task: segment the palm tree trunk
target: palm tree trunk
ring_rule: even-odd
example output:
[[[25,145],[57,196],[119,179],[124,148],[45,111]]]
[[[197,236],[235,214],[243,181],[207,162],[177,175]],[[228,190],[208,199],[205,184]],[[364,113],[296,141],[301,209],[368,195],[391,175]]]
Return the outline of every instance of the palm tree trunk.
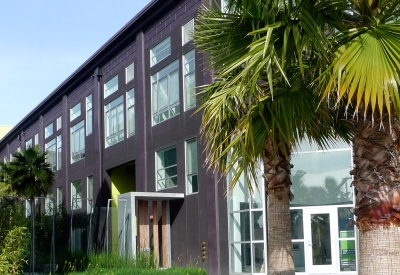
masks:
[[[356,204],[353,212],[357,216],[356,223],[359,229],[359,275],[380,274],[400,274],[400,268],[398,264],[400,253],[400,161],[399,157],[400,149],[399,136],[400,124],[393,114],[390,123],[388,114],[384,114],[381,124],[379,119],[373,118],[370,111],[366,116],[374,120],[353,121],[354,136],[353,145],[353,154],[354,170],[350,173],[354,175],[353,183],[356,195]]]
[[[31,242],[30,261],[29,268],[30,274],[34,274],[35,270],[35,202],[34,197],[32,197],[30,198],[31,202],[30,204],[31,208]]]
[[[264,147],[264,175],[267,193],[268,206],[267,210],[268,222],[268,274],[273,275],[293,275],[295,274],[291,236],[290,203],[292,196],[290,189],[291,183],[290,175],[291,165],[289,160],[289,156],[285,155],[281,149],[276,150],[268,140]]]

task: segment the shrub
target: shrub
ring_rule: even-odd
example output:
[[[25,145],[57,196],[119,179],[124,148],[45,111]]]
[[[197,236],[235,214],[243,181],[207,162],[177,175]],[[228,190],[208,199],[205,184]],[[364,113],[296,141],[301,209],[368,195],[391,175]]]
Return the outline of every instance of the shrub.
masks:
[[[6,234],[4,245],[0,255],[0,274],[18,274],[22,273],[23,267],[27,262],[25,258],[28,254],[28,249],[26,244],[28,243],[27,234],[27,228],[23,227],[16,227],[10,230],[9,230],[7,236]]]

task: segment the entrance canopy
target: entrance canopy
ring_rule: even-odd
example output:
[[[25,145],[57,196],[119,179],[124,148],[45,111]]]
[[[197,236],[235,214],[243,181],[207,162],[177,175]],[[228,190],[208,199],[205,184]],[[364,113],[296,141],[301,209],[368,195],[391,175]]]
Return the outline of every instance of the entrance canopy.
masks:
[[[154,251],[155,258],[160,260],[162,267],[170,267],[170,231],[169,208],[169,201],[173,200],[184,199],[184,193],[141,192],[128,192],[118,196],[118,201],[124,201],[126,205],[126,210],[118,209],[118,236],[125,236],[125,240],[123,245],[125,253],[131,257],[135,257],[137,247],[145,251],[150,251],[150,230],[153,233]],[[161,240],[158,240],[158,217],[161,217]],[[150,215],[153,219],[153,223],[150,227]],[[159,249],[159,241],[161,241],[161,252]],[[151,208],[153,213],[149,213]]]

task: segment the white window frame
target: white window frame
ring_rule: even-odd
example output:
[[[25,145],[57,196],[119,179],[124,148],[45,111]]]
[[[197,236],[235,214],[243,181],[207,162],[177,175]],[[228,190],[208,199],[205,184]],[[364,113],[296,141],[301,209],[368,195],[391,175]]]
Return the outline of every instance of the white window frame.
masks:
[[[88,214],[93,213],[94,204],[93,195],[93,186],[94,188],[93,179],[93,175],[91,175],[87,177],[87,196],[88,200],[86,200],[87,204],[87,212]],[[90,200],[91,198],[91,202]]]
[[[177,177],[178,173],[177,168],[177,147],[174,145],[158,151],[156,153],[156,189],[157,191],[172,188],[177,186]],[[162,166],[162,162],[164,162],[161,158],[160,154],[171,149],[175,149],[175,163],[166,167]],[[169,169],[173,169],[175,168],[176,170],[176,174],[172,175],[167,175],[169,174],[165,171]],[[176,184],[169,186],[167,186],[165,181],[173,182],[171,181],[171,179],[175,179],[176,183]],[[163,186],[161,182],[164,181],[164,185]]]
[[[33,139],[32,138],[28,139],[25,143],[25,148],[27,149],[33,147]]]
[[[190,20],[182,26],[182,45],[184,45],[189,42],[193,40],[192,34],[194,30],[194,20],[193,18]]]
[[[62,116],[59,116],[56,121],[56,131],[60,130],[62,127]]]
[[[152,99],[153,121],[153,126],[181,113],[180,112],[179,85],[179,60],[177,59],[162,69],[151,76],[152,90]],[[167,86],[165,91],[162,90],[161,86],[166,80],[166,86]],[[165,101],[166,105],[160,108],[161,100]],[[172,85],[174,82],[179,86],[173,87]],[[173,79],[176,75],[177,79]]]
[[[62,135],[58,135],[57,138],[57,157],[56,155],[57,161],[57,170],[60,170],[62,167]]]
[[[70,121],[72,121],[77,118],[81,115],[81,102],[79,102],[71,108],[70,109]]]
[[[134,63],[132,63],[126,67],[125,72],[126,79],[126,83],[128,83],[133,80],[134,80]]]
[[[37,134],[39,133],[35,134],[34,139],[34,143],[35,147],[37,145],[39,145],[39,134]]]
[[[83,120],[71,127],[71,134],[70,139],[71,147],[70,152],[71,150],[71,163],[73,163],[82,159],[85,157],[85,133],[84,120]],[[75,142],[76,134],[78,137],[78,143],[76,146]]]
[[[195,88],[196,86],[195,65],[195,51],[194,49],[184,54],[183,59],[183,86],[185,101],[185,110],[188,110],[193,108],[196,107],[196,98],[195,94],[196,92]],[[194,84],[189,87],[187,87],[187,79],[193,77],[194,79]]]
[[[92,134],[93,126],[93,114],[92,110],[93,102],[92,94],[91,94],[86,97],[86,136]]]
[[[57,169],[57,145],[56,138],[53,138],[45,144],[45,151],[47,151],[46,162],[51,166],[51,170],[54,171],[58,170]]]
[[[51,136],[52,134],[53,136],[54,131],[53,127],[53,123],[48,124],[45,128],[45,138],[47,138]]]
[[[104,118],[105,128],[104,126],[105,134],[105,146],[106,148],[124,140],[125,136],[124,129],[125,128],[124,121],[124,96],[122,95],[117,98],[109,103],[104,107]]]
[[[108,80],[104,85],[104,99],[106,98],[117,91],[118,91],[118,75],[115,75],[115,76]]]
[[[131,89],[126,92],[126,104],[127,112],[126,110],[127,136],[129,137],[135,134],[135,101],[134,88]]]
[[[152,48],[151,47],[150,54],[150,62],[151,66],[153,66],[163,60],[171,54],[171,39],[169,35],[168,37],[163,40]]]
[[[71,202],[72,210],[82,209],[82,182],[80,179],[72,182],[71,183]],[[80,184],[80,189],[78,194],[77,190],[77,185]],[[74,205],[74,198],[76,198],[75,203]]]
[[[186,192],[187,194],[191,194],[198,193],[199,189],[198,180],[198,157],[197,153],[198,151],[197,142],[197,138],[193,138],[188,140],[185,142],[185,149],[186,155],[185,153],[186,175]],[[195,163],[192,167],[196,168],[194,169],[196,170],[190,171],[191,164],[189,162],[189,144],[193,144],[192,143],[196,144],[194,149],[196,150],[194,156],[191,156],[192,161],[195,161]],[[197,190],[193,190],[193,180],[196,176]]]

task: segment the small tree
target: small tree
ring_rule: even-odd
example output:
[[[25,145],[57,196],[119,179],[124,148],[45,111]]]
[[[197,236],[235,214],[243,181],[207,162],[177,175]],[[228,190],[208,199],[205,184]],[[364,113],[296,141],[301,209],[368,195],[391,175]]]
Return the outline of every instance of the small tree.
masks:
[[[34,254],[35,248],[34,229],[35,219],[34,196],[46,196],[54,181],[55,175],[50,166],[46,161],[47,152],[40,152],[39,146],[35,146],[22,151],[13,153],[13,158],[11,161],[0,163],[0,179],[3,180],[8,192],[27,199],[30,199],[31,213],[31,239],[30,272],[34,272]]]

